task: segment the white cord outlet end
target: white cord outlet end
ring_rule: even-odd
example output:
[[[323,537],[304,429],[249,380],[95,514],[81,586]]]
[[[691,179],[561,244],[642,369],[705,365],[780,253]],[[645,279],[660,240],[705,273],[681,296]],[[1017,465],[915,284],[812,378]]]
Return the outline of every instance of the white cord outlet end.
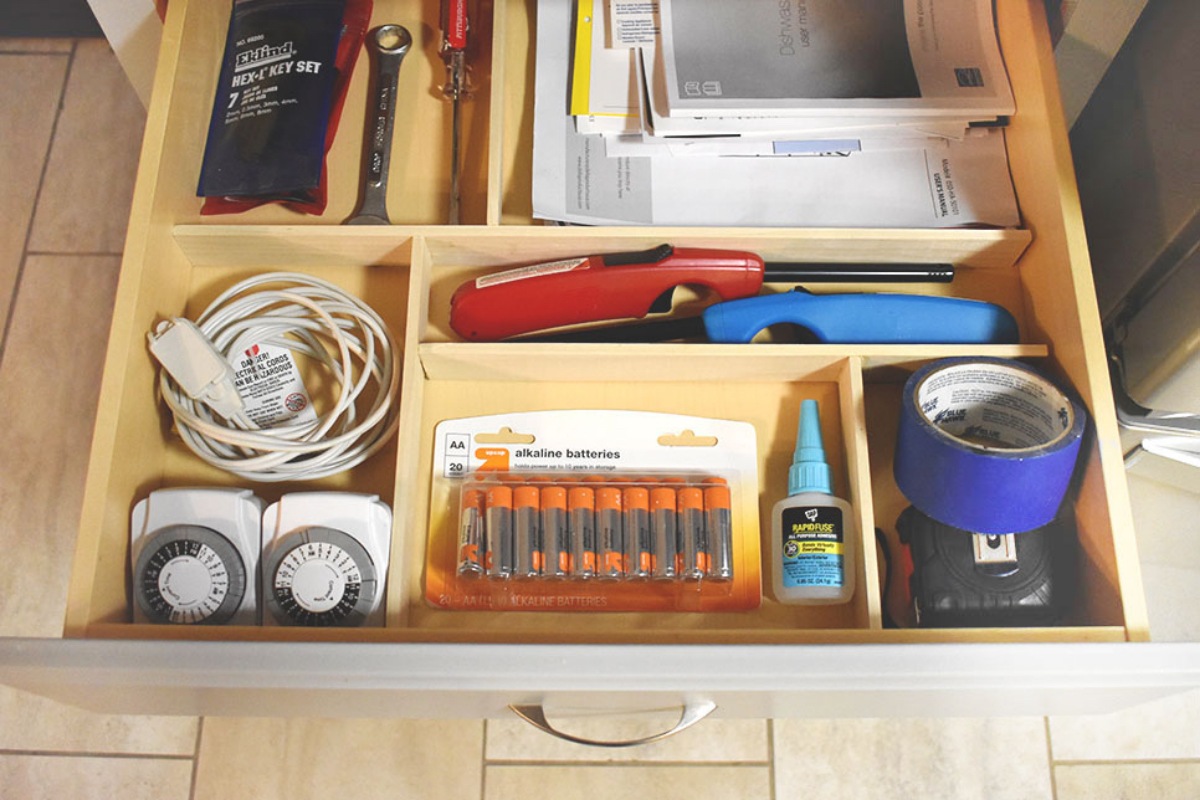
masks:
[[[227,360],[193,322],[183,318],[174,317],[159,324],[154,331],[148,334],[149,349],[173,380],[188,397],[203,403],[213,411],[226,419],[232,419],[244,410],[244,403],[236,389],[234,370]]]

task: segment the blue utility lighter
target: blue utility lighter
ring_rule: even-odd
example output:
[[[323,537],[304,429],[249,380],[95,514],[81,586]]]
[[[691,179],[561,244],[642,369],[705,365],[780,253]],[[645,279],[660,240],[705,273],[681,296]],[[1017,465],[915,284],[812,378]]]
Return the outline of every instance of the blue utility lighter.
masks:
[[[815,294],[799,290],[712,304],[699,317],[671,318],[651,322],[593,328],[535,337],[533,341],[576,342],[657,342],[699,338],[715,343],[748,343],[761,331],[773,325],[790,324],[806,328],[819,343],[864,344],[917,343],[924,344],[1008,344],[1020,342],[1017,321],[1001,306],[987,302],[951,297],[887,293]]]

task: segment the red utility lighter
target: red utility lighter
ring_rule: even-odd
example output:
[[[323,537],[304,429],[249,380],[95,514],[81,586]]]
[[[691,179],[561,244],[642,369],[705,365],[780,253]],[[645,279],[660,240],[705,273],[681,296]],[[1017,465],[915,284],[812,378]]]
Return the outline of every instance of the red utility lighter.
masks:
[[[493,341],[528,332],[593,321],[644,317],[653,311],[670,311],[670,291],[683,283],[711,288],[723,301],[756,295],[763,284],[764,261],[753,253],[694,248],[674,248],[666,244],[647,251],[582,257],[523,267],[484,276],[460,286],[451,299],[450,325],[458,334],[471,341]]]

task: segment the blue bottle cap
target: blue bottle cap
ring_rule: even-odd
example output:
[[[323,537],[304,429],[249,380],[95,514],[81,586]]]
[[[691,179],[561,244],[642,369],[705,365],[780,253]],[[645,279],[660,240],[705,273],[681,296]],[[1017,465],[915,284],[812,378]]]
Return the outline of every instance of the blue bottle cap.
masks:
[[[832,495],[831,471],[826,461],[821,437],[818,404],[815,400],[804,400],[801,407],[797,437],[793,460],[788,476],[788,496],[806,492],[819,492]]]

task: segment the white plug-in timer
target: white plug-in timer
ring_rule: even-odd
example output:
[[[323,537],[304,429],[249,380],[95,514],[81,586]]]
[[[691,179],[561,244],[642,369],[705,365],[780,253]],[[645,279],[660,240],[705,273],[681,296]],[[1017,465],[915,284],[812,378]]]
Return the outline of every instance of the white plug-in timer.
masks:
[[[258,624],[257,577],[263,502],[247,489],[158,489],[134,506],[131,516],[130,562],[132,567],[135,622],[178,624]]]
[[[263,515],[263,588],[265,601],[272,614],[264,615],[264,624],[307,626],[382,626],[384,612],[383,597],[388,564],[392,522],[391,510],[375,495],[332,492],[289,493],[267,508]]]

